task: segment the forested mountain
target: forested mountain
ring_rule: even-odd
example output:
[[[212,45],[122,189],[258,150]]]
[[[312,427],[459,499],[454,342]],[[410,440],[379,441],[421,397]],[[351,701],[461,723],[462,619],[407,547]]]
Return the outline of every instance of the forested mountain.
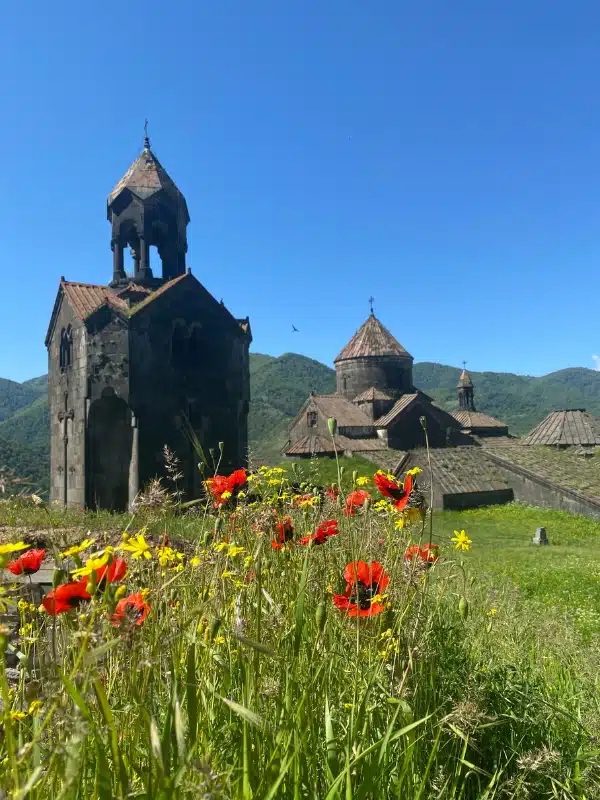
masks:
[[[272,461],[280,458],[280,450],[287,438],[287,427],[309,392],[326,393],[335,391],[335,372],[326,365],[298,354],[288,353],[278,357],[254,353],[250,355],[251,397],[249,432],[251,454],[255,459]],[[551,410],[559,408],[583,408],[600,417],[600,372],[583,368],[569,368],[541,377],[522,376],[509,373],[471,372],[475,390],[475,401],[477,408],[505,421],[513,434],[523,434],[530,430]],[[0,379],[0,466],[10,466],[24,476],[34,478],[43,489],[48,485],[49,422],[46,395],[48,378],[41,376],[21,384]],[[414,365],[414,384],[434,398],[438,404],[449,410],[456,408],[456,386],[460,372],[458,368],[423,361]]]

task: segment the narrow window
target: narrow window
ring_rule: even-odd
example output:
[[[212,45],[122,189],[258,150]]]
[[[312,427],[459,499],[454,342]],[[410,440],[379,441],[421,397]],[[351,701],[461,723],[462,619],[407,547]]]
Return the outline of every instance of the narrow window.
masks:
[[[310,427],[316,427],[317,423],[317,413],[314,411],[311,411],[307,412],[307,426]]]
[[[72,363],[72,329],[70,324],[66,329],[62,329],[61,333],[59,351],[59,361],[60,369],[63,371],[71,367]]]

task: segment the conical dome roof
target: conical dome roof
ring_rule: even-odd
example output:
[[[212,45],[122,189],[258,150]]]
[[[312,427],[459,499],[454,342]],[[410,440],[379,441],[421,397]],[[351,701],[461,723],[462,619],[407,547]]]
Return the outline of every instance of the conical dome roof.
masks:
[[[352,338],[335,359],[334,363],[349,359],[371,357],[384,357],[389,356],[394,357],[413,358],[379,320],[371,313],[368,319],[357,331]]]
[[[183,204],[188,223],[189,215],[186,202],[184,197],[150,148],[149,141],[146,139],[146,145],[141,153],[131,165],[125,174],[117,183],[109,195],[107,200],[109,207],[124,189],[128,189],[143,200],[162,190],[177,200],[178,205]]]
[[[457,388],[473,387],[472,380],[469,373],[464,368],[461,373],[458,381]]]

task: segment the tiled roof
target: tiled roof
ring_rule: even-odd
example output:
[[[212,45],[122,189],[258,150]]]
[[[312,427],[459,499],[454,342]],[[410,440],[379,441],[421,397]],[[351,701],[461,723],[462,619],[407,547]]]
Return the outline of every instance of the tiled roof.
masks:
[[[284,451],[286,455],[290,456],[297,455],[306,455],[333,454],[335,451],[331,438],[317,435],[308,435],[300,439],[290,446]],[[353,439],[339,435],[335,437],[335,445],[338,452],[350,451],[355,452],[366,452],[373,453],[387,450],[386,444],[381,440],[376,438],[368,439]]]
[[[355,403],[366,402],[370,402],[378,400],[392,400],[393,398],[384,392],[372,387],[365,391],[354,398],[352,402]]]
[[[581,409],[573,410],[561,410],[552,412],[521,441],[526,445],[574,445],[591,446],[600,445],[600,420]]]
[[[457,388],[469,387],[473,387],[472,379],[466,369],[463,369],[461,373],[458,381]]]
[[[334,417],[337,421],[338,427],[373,427],[373,422],[364,410],[356,406],[351,401],[340,395],[333,394],[329,395],[311,395],[311,399],[322,413],[328,418]]]
[[[61,286],[75,312],[79,318],[83,320],[103,305],[107,303],[121,310],[127,310],[128,307],[126,302],[111,292],[107,286],[79,283],[75,282],[61,281]]]
[[[408,408],[416,399],[419,396],[418,393],[404,394],[394,405],[392,409],[373,423],[377,428],[384,428],[397,418],[397,416]]]
[[[183,196],[154,154],[149,148],[145,148],[131,165],[125,174],[118,182],[108,196],[109,206],[121,191],[127,188],[141,198],[144,199],[159,191],[163,190],[177,198],[178,202],[183,204],[189,222],[186,202]]]
[[[175,285],[181,282],[185,279],[192,276],[190,272],[186,272],[162,284],[159,288],[152,292],[140,302],[134,306],[131,310],[132,315],[136,313],[140,310],[171,289]]]
[[[434,479],[434,492],[437,488],[444,494],[455,494],[501,490],[510,488],[502,473],[486,455],[485,450],[478,447],[467,446],[451,448],[433,448],[429,450]],[[411,451],[409,459],[400,465],[403,471],[410,466],[420,466],[423,470],[422,483],[429,483],[430,479],[428,464],[428,453],[424,447]]]
[[[350,341],[339,354],[334,362],[356,358],[389,356],[413,358],[372,313],[365,323],[359,328]]]
[[[468,429],[472,430],[481,429],[500,428],[509,429],[506,424],[484,413],[477,411],[471,411],[466,409],[462,409],[457,411],[451,412],[453,417],[458,421],[463,429]]]

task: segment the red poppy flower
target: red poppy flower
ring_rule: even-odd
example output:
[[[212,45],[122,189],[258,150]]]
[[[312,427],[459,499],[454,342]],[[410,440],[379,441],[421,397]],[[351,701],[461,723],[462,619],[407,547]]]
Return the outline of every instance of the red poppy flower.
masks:
[[[276,536],[271,542],[272,548],[276,550],[282,549],[283,545],[293,540],[294,530],[290,516],[286,516],[282,521],[276,524]]]
[[[333,601],[336,607],[346,612],[348,616],[354,617],[358,616],[363,617],[373,616],[382,612],[385,608],[383,604],[378,602],[373,602],[373,598],[382,593],[388,585],[389,579],[380,563],[376,561],[369,563],[362,561],[356,561],[347,565],[344,571],[344,578],[346,582],[346,589],[343,595],[333,595]]]
[[[113,626],[119,626],[125,622],[129,622],[136,625],[142,625],[151,610],[151,606],[147,603],[141,593],[138,592],[122,599],[118,602],[114,613],[111,617],[111,622]]]
[[[247,483],[247,474],[245,469],[237,469],[228,476],[217,475],[206,480],[206,486],[214,501],[215,506],[219,507],[225,503],[231,496],[235,497],[238,493]],[[223,497],[224,493],[229,493],[228,497]]]
[[[110,583],[116,582],[122,580],[127,573],[127,566],[126,561],[122,558],[117,558],[108,564],[95,570],[97,586],[100,586],[106,580]]]
[[[376,484],[379,491],[383,496],[394,500],[394,507],[399,511],[405,508],[413,488],[413,479],[411,475],[406,475],[405,480],[403,485],[399,484],[396,480],[392,480],[382,473],[376,473],[373,478],[375,484]]]
[[[15,575],[19,575],[23,574],[30,575],[36,573],[40,568],[46,554],[46,550],[42,549],[31,549],[26,552],[17,559],[8,563],[5,568]]]
[[[363,507],[366,501],[371,499],[371,494],[367,491],[362,489],[358,489],[349,494],[346,499],[346,507],[343,513],[347,516],[355,515],[358,509]]]
[[[436,563],[439,559],[439,546],[436,544],[425,544],[421,549],[421,556],[425,562],[429,564]]]
[[[312,542],[315,545],[319,545],[324,543],[331,536],[339,534],[338,521],[334,519],[330,520],[327,520],[321,523],[314,534],[299,539],[299,544],[306,546]]]
[[[414,544],[409,546],[405,552],[404,557],[405,561],[412,561],[422,557],[421,549],[419,545]]]
[[[333,502],[337,502],[339,495],[339,490],[337,486],[331,485],[326,488],[326,494],[329,499]]]
[[[42,601],[44,608],[49,615],[53,616],[70,611],[77,607],[83,601],[91,600],[91,595],[86,591],[87,581],[87,577],[76,582],[63,584],[52,590],[49,593]]]
[[[439,560],[439,546],[436,544],[426,544],[421,547],[415,544],[408,547],[404,555],[404,559],[407,561],[413,561],[420,558],[428,566],[435,563]]]

